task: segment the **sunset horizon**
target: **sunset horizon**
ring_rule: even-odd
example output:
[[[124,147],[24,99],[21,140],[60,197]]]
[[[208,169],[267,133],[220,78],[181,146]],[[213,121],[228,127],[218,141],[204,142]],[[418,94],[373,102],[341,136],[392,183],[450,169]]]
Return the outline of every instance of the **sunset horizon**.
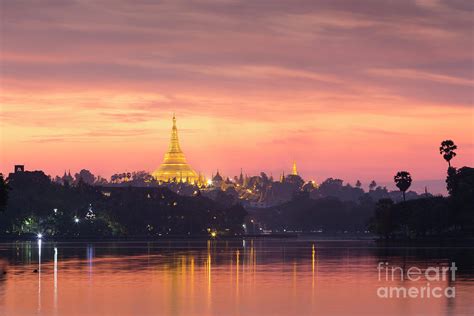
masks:
[[[368,190],[370,181],[376,181],[378,185],[393,190],[397,190],[392,180],[393,176],[388,170],[385,174],[386,179],[373,177],[370,174],[348,179],[344,177],[342,171],[337,172],[323,176],[326,172],[322,169],[320,175],[312,175],[307,165],[299,163],[299,160],[293,159],[288,159],[287,165],[280,168],[276,167],[271,170],[267,170],[258,166],[247,166],[245,161],[241,165],[236,171],[235,167],[229,168],[223,168],[217,165],[211,171],[206,171],[196,168],[196,171],[204,177],[210,179],[216,172],[220,172],[224,176],[231,179],[243,172],[244,175],[249,176],[258,175],[263,172],[277,179],[286,174],[290,174],[292,164],[297,163],[301,174],[308,180],[320,183],[329,178],[341,179],[348,184],[353,185],[358,181],[362,181],[362,187]],[[114,170],[97,168],[98,169],[89,168],[80,162],[75,168],[56,166],[50,173],[48,168],[34,163],[33,161],[26,163],[20,160],[15,161],[9,166],[5,166],[4,170],[0,170],[5,174],[12,172],[15,165],[24,165],[27,170],[40,170],[45,172],[53,178],[56,176],[60,177],[67,173],[74,175],[85,169],[91,171],[94,175],[108,179],[114,174],[144,171],[151,173],[161,164],[163,156],[168,148],[170,129],[162,133],[167,135],[160,135],[159,140],[164,139],[165,144],[163,150],[159,150],[157,156],[153,158],[156,162],[151,168],[141,168],[138,166],[133,169]],[[427,190],[434,194],[446,194],[445,181],[442,177],[446,175],[441,173],[438,179],[429,178],[425,179],[417,179],[415,184],[411,189],[421,194]],[[180,142],[187,144],[186,137],[190,132],[189,130],[180,128],[180,134],[184,134],[185,137],[180,136]],[[186,154],[191,165],[201,166],[198,160],[194,162],[192,152],[191,155]],[[439,161],[439,153],[434,150],[436,159]],[[108,173],[101,173],[100,170],[112,170]],[[279,162],[286,157],[278,157]],[[444,163],[441,163],[440,169],[443,170]],[[83,161],[84,157],[80,156],[80,160]],[[175,117],[176,113],[172,113],[172,117]],[[150,166],[150,161],[145,164]],[[56,174],[53,170],[59,170]],[[434,145],[433,149],[438,149]],[[461,149],[459,152],[464,153]]]

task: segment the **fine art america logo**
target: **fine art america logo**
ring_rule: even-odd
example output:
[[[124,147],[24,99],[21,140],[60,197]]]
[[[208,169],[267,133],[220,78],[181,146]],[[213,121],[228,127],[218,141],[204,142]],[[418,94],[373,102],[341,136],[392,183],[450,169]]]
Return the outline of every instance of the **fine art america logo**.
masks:
[[[457,269],[454,261],[450,266],[431,266],[424,269],[414,266],[408,268],[403,268],[399,266],[392,266],[387,262],[379,262],[377,267],[378,273],[378,278],[379,282],[396,282],[396,286],[381,286],[377,288],[377,296],[381,298],[455,298],[455,286],[443,286],[443,284],[449,284],[455,281],[455,276]],[[417,282],[412,284],[403,283],[401,282],[408,281]]]

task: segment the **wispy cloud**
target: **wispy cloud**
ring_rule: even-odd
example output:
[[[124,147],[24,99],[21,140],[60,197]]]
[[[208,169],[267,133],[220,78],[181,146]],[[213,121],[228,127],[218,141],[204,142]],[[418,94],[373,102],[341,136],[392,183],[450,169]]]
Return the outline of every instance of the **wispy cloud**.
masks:
[[[474,86],[474,80],[466,78],[462,78],[446,75],[427,72],[417,70],[413,69],[403,69],[384,68],[380,69],[369,69],[368,71],[370,74],[389,77],[402,78],[406,79],[438,82],[438,83],[454,85],[470,86]]]
[[[93,130],[84,132],[70,133],[59,133],[43,135],[36,135],[32,136],[22,142],[35,143],[45,143],[66,142],[70,143],[81,142],[86,142],[109,141],[114,139],[118,139],[122,141],[128,138],[132,138],[140,137],[149,136],[157,132],[152,130],[144,129],[134,129],[130,130],[118,129],[110,130]]]
[[[386,136],[397,136],[397,137],[405,135],[409,135],[409,133],[401,131],[397,131],[389,130],[378,128],[371,128],[357,127],[353,127],[355,128],[351,128],[351,131],[357,132],[365,134],[377,135]],[[414,136],[413,135],[412,132],[410,135]]]

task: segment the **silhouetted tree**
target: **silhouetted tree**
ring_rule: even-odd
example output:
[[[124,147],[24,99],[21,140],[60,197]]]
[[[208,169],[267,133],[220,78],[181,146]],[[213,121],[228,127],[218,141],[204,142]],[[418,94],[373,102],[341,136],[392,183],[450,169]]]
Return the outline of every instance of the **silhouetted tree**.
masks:
[[[234,198],[231,194],[227,194],[227,191],[225,192],[218,190],[217,193],[215,200],[218,204],[222,206],[227,208],[232,206],[233,205],[234,205],[236,198]]]
[[[118,181],[119,177],[119,175],[117,174],[113,174],[111,177],[111,183],[116,183]]]
[[[390,238],[397,228],[397,223],[396,219],[394,215],[393,208],[394,202],[390,199],[381,199],[376,203],[375,208],[375,215],[370,226],[373,231],[379,235],[384,237],[386,239]]]
[[[9,188],[3,177],[3,174],[0,173],[0,212],[3,212],[5,209],[7,204],[8,198],[8,192]]]
[[[98,177],[97,175],[97,178],[95,182],[95,185],[104,186],[102,185],[107,185],[108,183],[107,179],[104,178],[99,175]]]
[[[81,178],[84,183],[91,185],[95,182],[96,178],[95,177],[89,170],[83,169],[80,172],[75,174],[75,183],[78,184]]]
[[[452,167],[448,169],[447,188],[450,195],[452,211],[454,212],[455,224],[465,233],[474,233],[474,168],[464,167],[457,169]]]
[[[377,185],[377,184],[374,179],[369,185],[369,190],[371,191],[375,189]]]
[[[131,174],[131,179],[132,185],[144,186],[153,182],[155,180],[154,179],[151,174],[145,171],[136,171]]]
[[[360,188],[362,186],[362,182],[361,184],[360,180],[357,180],[356,184],[354,185],[358,188]]]
[[[324,196],[336,196],[338,192],[342,190],[343,186],[343,180],[339,179],[328,178],[320,184],[319,188],[319,192]]]
[[[456,175],[457,173],[457,169],[453,167],[448,167],[446,182],[447,186],[447,190],[450,196],[452,196],[454,195],[457,188],[457,179]]]
[[[405,193],[406,191],[410,186],[412,182],[411,174],[405,171],[400,171],[394,176],[394,180],[396,185],[400,190],[403,194],[403,199],[405,202]]]
[[[450,162],[450,160],[456,156],[456,153],[453,151],[457,149],[457,147],[452,140],[444,140],[439,148],[440,152],[440,154],[442,154],[444,159],[448,162],[448,166],[451,167]]]

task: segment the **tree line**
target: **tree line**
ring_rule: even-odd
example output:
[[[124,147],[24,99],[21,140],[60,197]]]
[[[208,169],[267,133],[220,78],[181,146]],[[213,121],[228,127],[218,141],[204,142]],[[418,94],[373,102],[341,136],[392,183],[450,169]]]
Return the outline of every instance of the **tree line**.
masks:
[[[410,187],[412,180],[410,173],[406,171],[399,171],[394,177],[395,184],[403,194],[403,202],[396,203],[391,199],[381,199],[376,203],[374,216],[370,220],[369,228],[383,239],[414,239],[437,238],[462,238],[474,236],[474,168],[464,167],[458,169],[450,165],[451,161],[456,155],[457,145],[451,140],[445,140],[440,145],[439,152],[448,164],[446,183],[449,196],[426,197],[421,199],[406,201],[404,192]]]
[[[0,183],[1,198],[0,203],[0,237],[9,238],[30,238],[38,236],[45,238],[83,238],[106,237],[147,237],[200,235],[207,236],[212,232],[222,235],[237,235],[242,233],[242,224],[247,213],[243,207],[237,204],[231,205],[222,205],[197,193],[191,197],[179,195],[164,187],[124,187],[106,188],[89,185],[81,180],[74,186],[57,184],[41,171],[11,173],[6,184],[2,176]]]

